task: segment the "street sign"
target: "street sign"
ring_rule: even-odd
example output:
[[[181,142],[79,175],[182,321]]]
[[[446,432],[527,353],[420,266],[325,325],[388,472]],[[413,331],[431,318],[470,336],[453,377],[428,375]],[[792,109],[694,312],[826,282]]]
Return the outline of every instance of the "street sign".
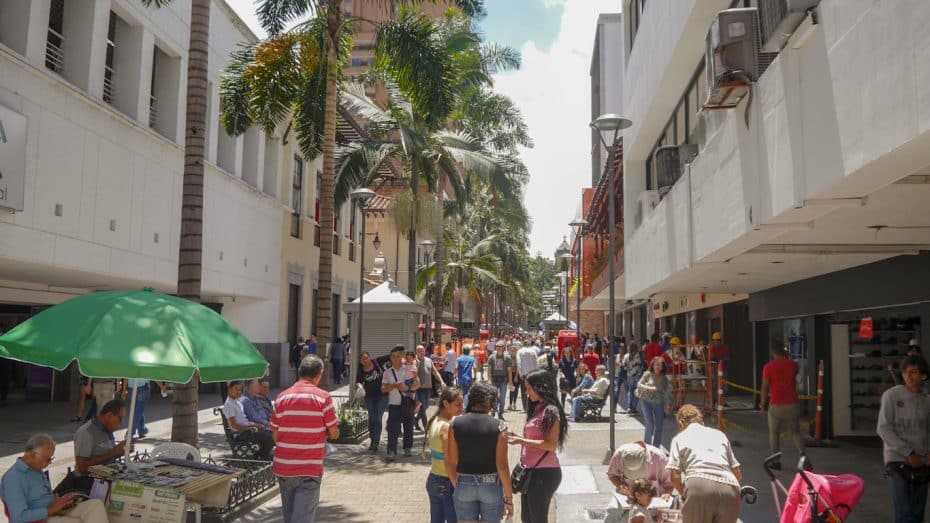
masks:
[[[26,151],[27,121],[26,117],[0,104],[0,207],[20,211],[24,209],[25,159]]]

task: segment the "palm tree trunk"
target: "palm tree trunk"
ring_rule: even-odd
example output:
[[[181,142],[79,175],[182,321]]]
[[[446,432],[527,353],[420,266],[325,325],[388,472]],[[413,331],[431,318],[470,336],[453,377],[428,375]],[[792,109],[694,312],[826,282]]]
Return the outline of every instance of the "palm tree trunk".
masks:
[[[412,197],[412,215],[411,224],[408,236],[408,296],[412,299],[416,300],[416,281],[417,259],[417,231],[419,223],[419,200],[417,192],[419,188],[415,185],[411,185]],[[415,162],[412,162],[412,169],[416,171]],[[430,340],[428,330],[426,339]],[[428,323],[425,328],[429,329]],[[415,173],[412,179],[415,179]]]
[[[185,158],[183,178],[182,209],[179,249],[177,295],[195,302],[201,301],[203,226],[203,202],[207,82],[210,6],[211,0],[192,0],[187,79],[185,141]],[[174,386],[171,441],[198,446],[198,395],[199,374],[195,373],[189,383]]]
[[[328,346],[334,335],[332,331],[332,284],[334,197],[336,129],[337,85],[339,69],[337,57],[337,47],[340,39],[338,14],[330,14],[328,37],[326,103],[324,121],[323,159],[321,196],[319,261],[318,290],[316,317],[317,332],[313,333]],[[328,373],[324,372],[324,383],[328,384]],[[328,360],[328,350],[324,356]]]
[[[442,230],[442,211],[440,211],[438,232],[436,236],[436,273],[435,295],[433,297],[433,315],[436,319],[436,331],[432,334],[437,343],[442,343],[442,304],[443,292],[441,287],[443,257],[445,253]],[[442,188],[439,191],[439,208],[442,209]]]

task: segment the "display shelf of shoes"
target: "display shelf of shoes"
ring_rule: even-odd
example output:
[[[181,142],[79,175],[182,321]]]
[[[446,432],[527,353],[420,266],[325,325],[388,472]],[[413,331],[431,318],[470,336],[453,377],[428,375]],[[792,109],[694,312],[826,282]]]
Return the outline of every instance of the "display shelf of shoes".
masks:
[[[872,430],[877,421],[881,395],[895,383],[887,367],[903,358],[906,351],[904,345],[915,335],[918,327],[911,323],[912,328],[892,329],[874,329],[871,341],[858,338],[858,322],[849,325],[850,347],[850,382],[851,400],[849,405],[854,430]]]

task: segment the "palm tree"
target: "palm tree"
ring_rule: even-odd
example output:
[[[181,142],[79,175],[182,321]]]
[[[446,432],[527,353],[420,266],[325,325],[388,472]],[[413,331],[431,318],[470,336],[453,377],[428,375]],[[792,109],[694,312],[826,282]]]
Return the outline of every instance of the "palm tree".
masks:
[[[241,134],[254,122],[269,130],[292,116],[299,147],[305,158],[323,156],[320,215],[321,225],[325,228],[333,223],[336,203],[334,197],[337,106],[342,73],[351,49],[351,37],[357,20],[347,16],[342,8],[343,0],[266,0],[257,8],[258,19],[270,37],[256,45],[246,46],[232,58],[221,85],[223,120],[228,133]],[[332,234],[321,234],[316,318],[317,334],[327,336],[332,326]],[[443,58],[431,54],[429,47],[418,48],[407,42],[419,52],[399,56],[396,64],[411,71],[418,60],[428,63],[441,63]],[[435,82],[421,83],[419,74],[412,74],[404,84],[407,90],[423,100],[437,99]],[[471,16],[483,12],[483,0],[456,0],[455,4]],[[308,17],[313,17],[286,30],[288,24]],[[371,0],[389,6],[396,0]]]
[[[417,232],[425,225],[438,225],[437,221],[422,221],[417,218],[424,208],[419,199],[420,188],[425,187],[430,193],[438,194],[446,184],[451,187],[456,204],[462,206],[466,200],[467,194],[463,171],[501,187],[511,188],[513,184],[502,162],[484,150],[482,145],[468,135],[431,126],[393,84],[387,82],[386,87],[389,96],[387,108],[382,108],[366,95],[363,86],[356,84],[348,86],[343,95],[343,103],[351,113],[369,122],[370,139],[341,148],[336,195],[337,204],[343,203],[354,187],[371,185],[380,166],[395,159],[404,165],[404,171],[410,182],[410,210],[400,207],[398,214],[408,228],[410,274],[408,291],[412,297],[416,295],[415,269]]]
[[[188,58],[183,186],[181,209],[181,224],[178,263],[177,295],[195,302],[201,301],[203,213],[203,181],[204,173],[206,114],[207,102],[209,38],[210,0],[191,0],[191,16]],[[171,441],[182,442],[198,446],[198,389],[199,377],[196,373],[188,383],[175,385],[172,406],[172,426]],[[147,7],[160,7],[170,4],[172,0],[140,0]]]

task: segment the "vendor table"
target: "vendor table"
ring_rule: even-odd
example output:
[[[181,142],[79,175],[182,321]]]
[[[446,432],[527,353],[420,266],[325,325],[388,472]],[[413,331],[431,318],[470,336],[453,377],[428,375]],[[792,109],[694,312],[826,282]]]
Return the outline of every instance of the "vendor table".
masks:
[[[111,483],[107,503],[111,522],[131,521],[178,522],[182,520],[186,503],[215,507],[226,507],[233,479],[244,473],[242,469],[232,469],[228,474],[168,464],[161,465],[157,462],[146,464],[135,464],[129,471],[120,466],[94,465],[88,469],[91,475]]]

